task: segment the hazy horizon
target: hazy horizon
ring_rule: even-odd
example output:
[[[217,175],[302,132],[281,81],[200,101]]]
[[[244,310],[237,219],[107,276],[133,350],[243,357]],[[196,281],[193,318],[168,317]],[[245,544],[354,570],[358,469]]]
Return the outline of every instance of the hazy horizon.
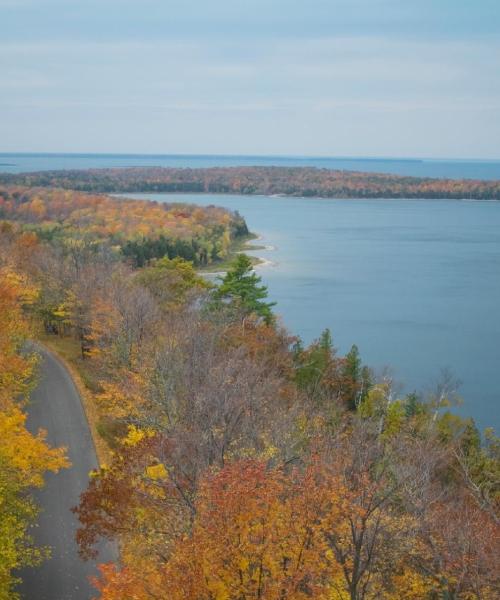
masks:
[[[67,152],[54,150],[44,151],[32,151],[28,150],[10,151],[0,150],[0,156],[28,155],[61,156],[117,156],[132,157],[136,156],[147,157],[217,157],[270,158],[311,159],[328,159],[352,161],[437,161],[464,162],[500,162],[500,156],[491,158],[474,156],[459,156],[455,157],[445,156],[424,156],[354,155],[298,154],[270,154],[224,153],[208,153],[186,152],[182,153],[170,152],[144,152],[122,151],[73,151]]]

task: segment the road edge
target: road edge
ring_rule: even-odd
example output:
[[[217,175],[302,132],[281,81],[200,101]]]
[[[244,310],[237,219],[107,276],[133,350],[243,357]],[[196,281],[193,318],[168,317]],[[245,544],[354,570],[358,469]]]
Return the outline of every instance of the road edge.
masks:
[[[102,467],[109,463],[110,457],[110,451],[106,443],[99,434],[97,428],[98,414],[92,397],[90,392],[86,387],[77,369],[52,346],[48,340],[41,341],[35,338],[35,344],[41,347],[53,357],[68,373],[78,395],[91,435],[92,442],[97,459],[98,465]]]

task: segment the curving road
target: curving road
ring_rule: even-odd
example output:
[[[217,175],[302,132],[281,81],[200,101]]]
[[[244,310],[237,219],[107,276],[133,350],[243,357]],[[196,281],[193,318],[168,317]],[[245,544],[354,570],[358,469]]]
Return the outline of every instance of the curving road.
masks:
[[[51,558],[43,563],[40,567],[25,569],[19,574],[23,582],[18,588],[24,600],[89,600],[97,594],[89,582],[89,576],[96,574],[95,562],[84,562],[78,555],[75,537],[78,521],[70,509],[78,503],[80,494],[87,486],[89,472],[97,466],[96,456],[89,428],[77,390],[68,372],[55,356],[43,349],[38,349],[42,356],[41,373],[39,384],[33,393],[28,412],[28,428],[35,433],[40,428],[47,430],[49,443],[54,446],[66,446],[72,466],[55,474],[48,474],[44,488],[36,492],[35,496],[43,509],[32,532],[37,544],[51,546]],[[106,562],[115,559],[115,553],[111,545],[103,545],[97,562]]]

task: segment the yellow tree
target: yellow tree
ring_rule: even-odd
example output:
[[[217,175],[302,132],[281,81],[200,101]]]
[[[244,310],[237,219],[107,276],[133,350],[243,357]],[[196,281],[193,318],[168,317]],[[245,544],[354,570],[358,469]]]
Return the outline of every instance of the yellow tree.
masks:
[[[19,404],[29,393],[36,361],[34,357],[21,354],[21,349],[29,330],[21,306],[32,299],[34,290],[28,286],[22,277],[11,271],[0,270],[0,600],[11,600],[17,597],[13,589],[16,582],[13,571],[25,565],[36,565],[46,556],[46,551],[34,547],[28,532],[29,523],[36,517],[37,509],[29,494],[30,488],[43,486],[43,474],[47,471],[55,472],[67,465],[63,449],[50,449],[45,441],[45,433],[31,434],[25,427],[26,417]]]

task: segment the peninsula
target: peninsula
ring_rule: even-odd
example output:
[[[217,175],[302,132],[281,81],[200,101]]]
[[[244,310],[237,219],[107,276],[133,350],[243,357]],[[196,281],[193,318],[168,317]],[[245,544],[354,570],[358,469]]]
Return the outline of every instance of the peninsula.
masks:
[[[166,193],[214,193],[258,195],[282,195],[300,197],[357,198],[396,198],[500,200],[500,180],[445,179],[427,178],[352,171],[322,169],[310,167],[254,167],[177,168],[149,167],[46,171],[17,174],[0,174],[0,183],[32,186],[55,187],[97,193],[161,192]]]

